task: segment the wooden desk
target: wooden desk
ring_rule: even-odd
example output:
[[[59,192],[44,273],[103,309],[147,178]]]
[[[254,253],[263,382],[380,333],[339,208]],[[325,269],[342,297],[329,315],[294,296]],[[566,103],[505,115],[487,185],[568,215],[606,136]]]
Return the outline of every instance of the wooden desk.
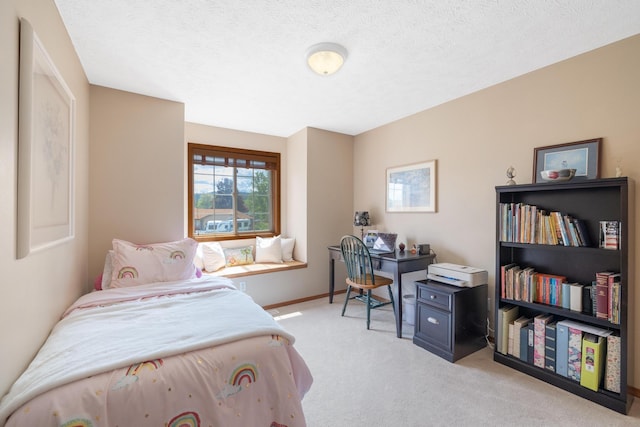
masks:
[[[396,297],[394,298],[396,319],[397,338],[402,338],[402,274],[415,271],[426,270],[433,260],[435,256],[434,254],[412,254],[407,249],[403,254],[396,250],[395,254],[371,255],[373,265],[375,270],[393,274],[393,279],[397,289]],[[329,302],[332,303],[335,286],[335,260],[344,262],[339,245],[328,246],[329,252],[330,273],[329,296]]]

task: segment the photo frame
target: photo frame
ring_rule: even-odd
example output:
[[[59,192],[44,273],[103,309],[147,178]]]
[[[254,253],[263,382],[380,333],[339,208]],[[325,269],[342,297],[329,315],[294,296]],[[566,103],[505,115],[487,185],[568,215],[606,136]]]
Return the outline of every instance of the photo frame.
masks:
[[[16,255],[19,260],[34,252],[74,239],[74,154],[75,98],[28,21],[21,18],[20,25],[19,106],[18,168],[17,233]]]
[[[425,162],[390,168],[386,169],[386,212],[436,212],[437,182],[437,164],[436,160],[425,161]]]
[[[533,175],[532,182],[536,183],[545,182],[541,177],[540,172],[544,170],[557,169],[576,169],[576,173],[572,180],[577,180],[596,179],[600,177],[600,168],[599,166],[602,138],[592,139],[535,148],[534,153]]]

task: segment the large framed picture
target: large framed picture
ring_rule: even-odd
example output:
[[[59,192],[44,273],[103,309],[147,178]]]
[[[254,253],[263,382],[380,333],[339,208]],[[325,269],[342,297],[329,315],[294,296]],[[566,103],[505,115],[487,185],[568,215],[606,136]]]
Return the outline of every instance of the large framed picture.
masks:
[[[28,21],[22,18],[20,24],[19,107],[17,233],[17,258],[23,258],[31,253],[74,239],[74,129],[75,99]]]
[[[436,212],[437,166],[436,160],[432,160],[424,162],[386,169],[386,212]]]
[[[602,138],[560,144],[535,148],[534,152],[533,183],[543,182],[540,172],[546,170],[571,169],[576,169],[574,180],[596,179],[600,177],[599,163]]]

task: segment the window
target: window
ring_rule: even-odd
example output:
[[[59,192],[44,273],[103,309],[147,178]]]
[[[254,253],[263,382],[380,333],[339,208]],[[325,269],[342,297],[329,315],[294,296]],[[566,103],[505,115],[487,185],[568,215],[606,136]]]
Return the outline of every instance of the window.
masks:
[[[188,173],[189,199],[188,219],[189,223],[189,236],[200,241],[221,240],[276,235],[280,233],[280,154],[267,152],[196,144],[188,143],[189,169]]]

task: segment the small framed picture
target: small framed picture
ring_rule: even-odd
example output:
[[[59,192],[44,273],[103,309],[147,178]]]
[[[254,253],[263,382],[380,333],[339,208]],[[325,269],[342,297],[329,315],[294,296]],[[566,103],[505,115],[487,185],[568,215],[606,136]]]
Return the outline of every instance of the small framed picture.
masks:
[[[540,172],[547,170],[572,169],[576,170],[573,180],[596,179],[600,177],[599,164],[602,138],[560,144],[556,145],[540,147],[534,149],[534,156],[533,175],[532,182],[537,183],[544,182]]]
[[[386,172],[386,212],[436,212],[436,191],[437,187],[436,160],[431,160],[425,162],[403,166],[388,168]]]

